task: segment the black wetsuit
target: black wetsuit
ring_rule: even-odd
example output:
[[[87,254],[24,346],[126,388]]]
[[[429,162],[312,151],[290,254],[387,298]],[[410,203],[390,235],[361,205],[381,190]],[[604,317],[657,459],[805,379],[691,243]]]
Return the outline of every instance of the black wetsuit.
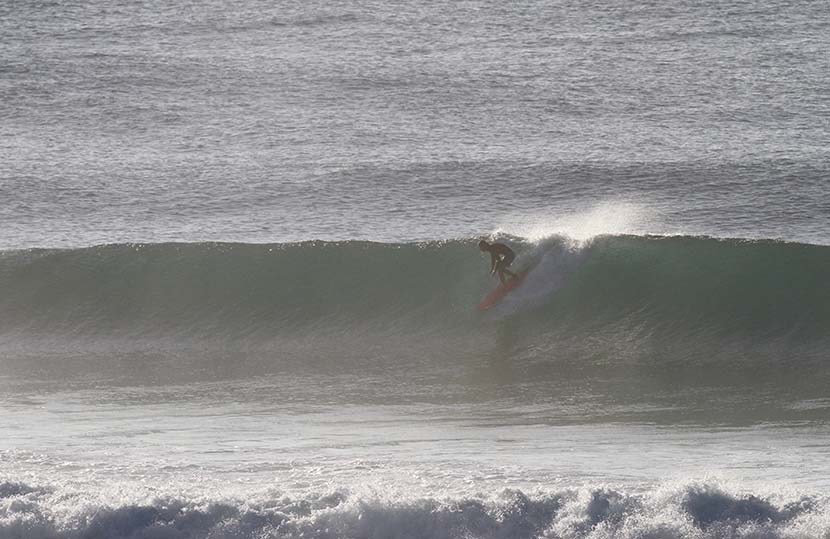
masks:
[[[516,256],[514,252],[510,248],[503,244],[498,243],[494,243],[490,252],[492,256],[498,259],[494,268],[496,272],[503,270],[510,266],[514,260]]]

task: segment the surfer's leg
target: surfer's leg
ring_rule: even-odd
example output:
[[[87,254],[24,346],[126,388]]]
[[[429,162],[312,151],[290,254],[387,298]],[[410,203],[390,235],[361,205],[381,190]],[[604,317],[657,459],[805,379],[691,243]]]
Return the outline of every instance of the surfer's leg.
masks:
[[[506,282],[505,273],[506,269],[505,268],[502,260],[499,260],[496,265],[495,269],[497,273],[501,283],[503,284]]]
[[[515,256],[509,256],[502,260],[500,264],[500,271],[508,275],[513,279],[517,278],[517,275],[511,271],[506,268],[511,265],[515,258]]]

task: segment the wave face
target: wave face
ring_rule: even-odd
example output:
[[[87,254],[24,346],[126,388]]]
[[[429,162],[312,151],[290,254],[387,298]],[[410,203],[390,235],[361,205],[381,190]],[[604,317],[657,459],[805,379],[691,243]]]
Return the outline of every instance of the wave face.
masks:
[[[518,490],[507,490],[492,500],[482,498],[389,500],[361,497],[342,492],[299,499],[277,496],[261,500],[202,500],[198,502],[177,498],[165,498],[115,505],[96,501],[90,493],[78,493],[9,482],[0,484],[0,537],[103,538],[160,538],[208,537],[223,538],[271,537],[337,538],[346,537],[468,538],[601,537],[668,537],[713,538],[754,537],[824,537],[827,532],[827,500],[808,496],[774,501],[761,496],[732,493],[715,485],[695,484],[636,494],[602,488],[563,491],[544,495],[529,496]]]
[[[577,244],[558,236],[535,243],[513,241],[519,255],[515,267],[534,266],[525,283],[493,310],[479,314],[474,306],[495,283],[486,273],[488,261],[472,240],[413,244],[382,244],[363,242],[276,244],[181,244],[113,245],[79,249],[8,251],[0,255],[0,334],[7,345],[20,339],[77,338],[88,342],[105,337],[198,339],[203,342],[314,342],[336,341],[339,352],[410,340],[408,345],[440,347],[443,353],[458,353],[507,336],[513,351],[594,361],[638,362],[657,357],[665,361],[706,360],[722,357],[780,361],[795,357],[807,361],[825,356],[830,336],[830,247],[767,241],[720,240],[695,237],[602,236]]]

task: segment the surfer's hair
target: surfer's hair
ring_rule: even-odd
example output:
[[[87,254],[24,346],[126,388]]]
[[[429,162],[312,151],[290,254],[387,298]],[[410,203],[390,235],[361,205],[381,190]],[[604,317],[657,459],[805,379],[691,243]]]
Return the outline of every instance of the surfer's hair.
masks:
[[[482,239],[478,243],[479,248],[482,249],[489,246],[488,242]]]

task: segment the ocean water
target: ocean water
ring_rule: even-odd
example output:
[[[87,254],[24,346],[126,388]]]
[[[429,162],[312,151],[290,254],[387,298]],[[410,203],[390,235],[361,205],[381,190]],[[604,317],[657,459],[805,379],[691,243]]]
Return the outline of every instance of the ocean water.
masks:
[[[830,7],[816,0],[699,1],[344,2],[0,0],[0,538],[595,538],[827,538],[830,531]],[[533,268],[524,284],[487,313],[475,306],[496,284],[476,243],[483,237],[504,241],[517,251],[516,268]]]

